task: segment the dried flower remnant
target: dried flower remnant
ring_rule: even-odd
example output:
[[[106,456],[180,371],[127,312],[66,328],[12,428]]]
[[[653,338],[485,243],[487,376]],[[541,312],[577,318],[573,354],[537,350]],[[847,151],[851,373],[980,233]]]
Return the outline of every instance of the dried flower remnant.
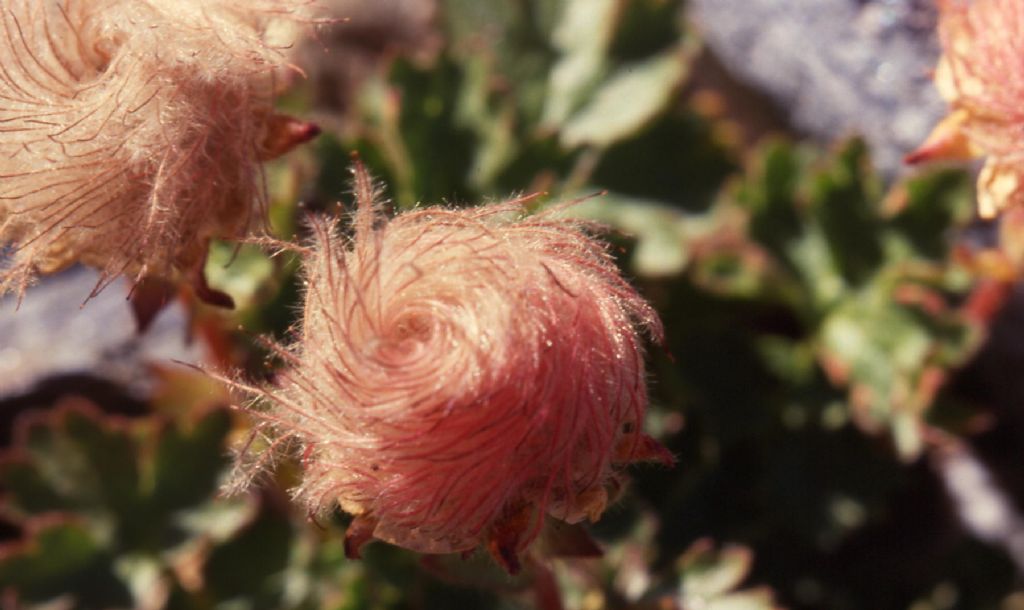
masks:
[[[23,291],[37,274],[57,271],[76,261],[102,269],[104,282],[121,273],[168,278],[191,273],[199,294],[217,302],[219,295],[207,289],[201,270],[210,238],[238,236],[259,218],[265,199],[261,163],[316,135],[316,126],[274,113],[272,105],[281,73],[287,68],[284,50],[294,33],[310,22],[310,10],[304,1],[261,0],[0,0],[0,232],[0,242],[11,243],[13,253],[0,270],[0,291]]]
[[[1024,203],[1024,60],[1019,41],[1024,37],[1024,4],[1017,0],[940,0],[939,31],[943,52],[935,73],[935,85],[951,107],[951,113],[937,126],[924,144],[906,158],[911,163],[939,159],[966,159],[982,156],[988,157],[978,179],[978,206],[981,217],[992,218],[1008,207]]]
[[[352,238],[342,238],[323,221],[314,221],[315,243],[303,253],[307,288],[301,332],[294,346],[276,348],[289,365],[272,390],[247,389],[266,398],[264,407],[252,408],[272,446],[253,463],[240,462],[240,485],[244,485],[276,447],[292,446],[302,455],[303,480],[295,495],[315,514],[331,510],[336,503],[355,518],[347,533],[346,548],[353,557],[371,537],[427,553],[461,552],[485,545],[508,571],[519,569],[519,554],[536,537],[546,515],[572,523],[597,519],[623,486],[623,467],[639,460],[672,463],[672,455],[641,430],[647,399],[640,330],[660,340],[661,328],[656,313],[621,276],[604,246],[589,235],[587,224],[549,212],[522,217],[522,200],[462,210],[427,207],[388,219],[378,210],[373,184],[360,166],[354,183],[358,203]]]

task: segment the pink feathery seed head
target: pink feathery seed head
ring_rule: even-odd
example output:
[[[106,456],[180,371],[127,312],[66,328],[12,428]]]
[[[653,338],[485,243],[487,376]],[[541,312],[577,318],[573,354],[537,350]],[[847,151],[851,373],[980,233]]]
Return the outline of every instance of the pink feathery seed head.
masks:
[[[318,133],[313,125],[274,114],[273,103],[283,73],[288,69],[286,50],[300,31],[315,22],[308,0],[0,0],[0,242],[9,242],[15,251],[6,268],[0,268],[0,290],[23,290],[36,274],[56,271],[76,261],[99,267],[107,278],[122,273],[169,278],[201,267],[209,239],[238,237],[260,218],[265,202],[261,162],[281,154]]]
[[[347,537],[347,549],[356,557],[361,544],[373,537],[422,552],[458,552],[486,545],[509,571],[517,569],[517,555],[535,538],[546,515],[569,522],[596,520],[624,483],[623,467],[635,461],[674,462],[670,453],[641,431],[647,401],[642,331],[660,341],[662,330],[657,314],[625,280],[589,224],[551,211],[524,217],[521,200],[467,209],[424,208],[387,218],[378,208],[373,186],[363,167],[356,165],[355,190],[358,203],[351,236],[343,237],[325,221],[313,221],[315,243],[303,253],[307,289],[301,333],[292,347],[278,349],[289,365],[274,390],[254,390],[267,398],[265,407],[252,409],[277,446],[299,447],[305,476],[295,495],[314,513],[329,511],[336,504],[356,517]],[[254,470],[242,465],[243,481]]]

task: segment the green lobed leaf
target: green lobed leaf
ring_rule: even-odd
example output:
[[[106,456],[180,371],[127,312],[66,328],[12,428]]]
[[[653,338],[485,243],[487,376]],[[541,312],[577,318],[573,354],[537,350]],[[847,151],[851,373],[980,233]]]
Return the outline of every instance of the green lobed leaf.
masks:
[[[225,442],[230,429],[231,417],[225,409],[210,409],[172,423],[154,417],[126,420],[105,415],[92,405],[76,398],[47,413],[22,420],[15,444],[0,463],[0,482],[7,490],[5,512],[25,527],[24,540],[0,553],[0,582],[11,583],[18,595],[40,601],[64,594],[85,607],[124,607],[144,605],[179,587],[170,576],[177,561],[200,552],[203,545],[229,543],[246,520],[245,502],[214,500],[226,465]],[[179,590],[176,599],[186,594]]]
[[[772,610],[776,608],[773,594],[768,588],[737,590],[747,578],[753,562],[753,553],[744,546],[726,545],[717,550],[711,540],[703,539],[693,544],[677,562],[680,575],[679,590],[679,604],[681,608],[713,608],[717,610]]]
[[[110,558],[102,541],[97,539],[87,525],[74,519],[50,518],[33,522],[26,540],[0,547],[0,583],[23,602],[43,602],[57,597],[73,595],[81,606],[107,607],[112,606],[129,607],[131,598],[128,588],[116,579],[105,567]]]
[[[696,45],[689,42],[634,65],[621,67],[595,92],[593,99],[571,117],[561,132],[561,142],[565,147],[570,148],[586,145],[605,148],[636,133],[666,110],[679,86],[687,76],[692,59],[696,52]]]
[[[558,128],[586,99],[605,71],[607,62],[607,54],[616,26],[621,7],[619,0],[569,0],[565,5],[560,22],[552,35],[553,46],[561,53],[559,59],[550,72],[542,123]]]

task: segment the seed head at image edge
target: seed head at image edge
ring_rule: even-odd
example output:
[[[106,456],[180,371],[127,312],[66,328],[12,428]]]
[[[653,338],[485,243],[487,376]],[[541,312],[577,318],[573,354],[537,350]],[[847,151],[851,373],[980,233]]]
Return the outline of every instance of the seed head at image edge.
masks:
[[[309,2],[276,0],[1,0],[0,5],[0,233],[0,244],[7,244],[7,254],[0,253],[0,292],[23,292],[40,274],[54,273],[76,262],[99,268],[102,274],[94,294],[118,275],[127,274],[137,282],[147,277],[192,281],[201,297],[206,287],[202,269],[210,239],[239,237],[263,221],[267,200],[261,164],[319,133],[314,125],[275,113],[273,103],[288,68],[287,48],[316,22]]]

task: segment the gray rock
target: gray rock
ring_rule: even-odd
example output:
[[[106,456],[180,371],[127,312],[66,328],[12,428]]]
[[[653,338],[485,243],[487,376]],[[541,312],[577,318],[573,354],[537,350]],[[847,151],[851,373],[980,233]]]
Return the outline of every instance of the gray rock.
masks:
[[[902,170],[902,157],[919,145],[946,110],[929,77],[940,52],[934,34],[936,15],[932,0],[692,0],[697,24],[715,53],[737,77],[775,99],[796,128],[825,143],[850,134],[861,134],[872,146],[876,165],[890,178]]]
[[[49,379],[80,375],[105,380],[144,396],[151,380],[148,363],[176,361],[200,362],[202,348],[186,343],[187,321],[185,310],[176,302],[161,312],[144,335],[137,334],[130,303],[126,300],[129,285],[123,280],[115,281],[96,297],[85,302],[97,281],[97,273],[80,267],[48,278],[28,290],[19,308],[14,294],[0,300],[0,401],[26,393]]]

